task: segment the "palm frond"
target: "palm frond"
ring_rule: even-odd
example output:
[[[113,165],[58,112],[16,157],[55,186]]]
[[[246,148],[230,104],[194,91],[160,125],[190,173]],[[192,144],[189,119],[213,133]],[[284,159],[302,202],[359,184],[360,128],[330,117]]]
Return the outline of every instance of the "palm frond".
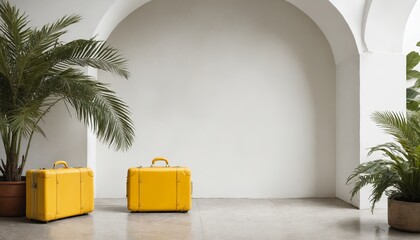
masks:
[[[376,204],[381,198],[388,188],[398,182],[399,182],[399,178],[398,174],[390,169],[384,169],[375,180],[371,183],[373,188],[372,192],[370,196],[370,200],[372,204],[371,209],[372,212]]]
[[[352,199],[356,193],[363,187],[369,184],[372,184],[375,180],[381,176],[381,172],[385,170],[390,168],[393,162],[388,160],[380,159],[371,161],[360,164],[352,173],[347,179],[346,185],[354,181],[355,186],[350,194]]]
[[[42,109],[43,105],[43,102],[32,102],[32,104],[15,110],[15,113],[12,114],[9,120],[10,126],[12,132],[18,132],[25,137],[29,137],[30,134],[34,131],[39,133],[45,137],[44,131],[39,127],[38,122],[44,114],[45,109]]]
[[[26,15],[20,12],[16,7],[9,4],[9,3],[2,0],[0,6],[0,33],[7,42],[11,50],[16,50],[10,52],[17,52],[17,50],[22,47],[27,40],[32,30],[28,26],[29,22]]]
[[[60,37],[68,31],[64,30],[71,25],[80,21],[81,17],[77,15],[72,15],[68,16],[64,16],[53,23],[44,25],[41,29],[34,29],[30,35],[24,50],[20,53],[22,60],[18,68],[22,70],[21,78],[28,84],[34,86],[34,82],[39,82],[43,76],[51,67],[55,62],[45,53],[54,48],[59,42]]]
[[[126,67],[126,60],[122,58],[116,49],[109,46],[104,42],[92,39],[86,40],[76,40],[55,48],[49,53],[51,57],[57,61],[56,68],[60,70],[64,69],[70,66],[78,66],[85,67],[87,66],[107,71],[123,77],[128,78],[129,74]]]
[[[81,17],[78,15],[67,15],[57,20],[51,24],[47,24],[39,29],[35,29],[31,35],[29,39],[29,45],[32,49],[45,51],[53,47],[58,43],[61,36],[67,32],[65,29],[70,26],[80,21]]]
[[[411,154],[414,148],[420,144],[420,139],[418,135],[413,132],[406,118],[403,113],[387,112],[375,112],[372,117],[372,118],[378,125],[380,127],[387,133],[394,137],[395,141],[397,141],[404,149],[407,153]]]
[[[55,74],[55,78],[45,83],[49,85],[50,82],[55,85],[54,94],[63,97],[64,100],[74,107],[78,118],[93,129],[101,140],[108,143],[118,149],[128,149],[134,140],[134,128],[133,123],[129,117],[130,113],[128,107],[125,103],[115,96],[115,92],[109,89],[102,83],[92,80],[90,76],[85,75],[79,71],[74,69],[68,69],[60,73]]]
[[[7,2],[1,1],[0,4],[0,44],[1,48],[0,55],[3,59],[3,62],[0,66],[0,73],[8,80],[11,87],[16,89],[18,79],[19,71],[16,66],[21,60],[18,52],[21,52],[31,33],[31,30],[28,26],[29,22],[26,16],[17,9],[16,7],[12,6]]]
[[[402,162],[406,160],[409,156],[400,146],[394,143],[389,142],[384,144],[380,144],[376,146],[371,148],[368,153],[368,156],[372,155],[375,152],[381,152],[386,156],[387,156],[392,160],[396,162]]]

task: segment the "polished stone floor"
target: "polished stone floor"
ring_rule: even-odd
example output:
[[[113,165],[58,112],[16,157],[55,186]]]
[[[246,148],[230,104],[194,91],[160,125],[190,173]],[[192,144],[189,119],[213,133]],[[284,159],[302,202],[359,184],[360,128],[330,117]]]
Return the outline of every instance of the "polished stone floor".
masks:
[[[387,224],[386,210],[375,210],[373,216],[369,210],[359,210],[337,199],[193,199],[193,209],[187,213],[130,213],[126,208],[125,199],[96,199],[95,211],[91,214],[54,221],[47,224],[29,221],[24,218],[0,218],[0,240],[46,239],[63,240],[77,240],[92,239],[99,240],[142,239],[177,240],[200,239],[215,240],[233,239],[237,240],[246,239],[264,240],[269,239],[292,240],[296,239],[321,240],[353,240],[360,239],[373,240],[420,239],[420,234],[400,232],[389,228]]]

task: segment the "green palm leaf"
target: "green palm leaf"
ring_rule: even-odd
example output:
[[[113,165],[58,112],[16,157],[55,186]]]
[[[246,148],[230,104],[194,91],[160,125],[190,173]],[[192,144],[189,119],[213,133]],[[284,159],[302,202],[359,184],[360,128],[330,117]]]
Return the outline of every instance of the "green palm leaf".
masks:
[[[92,80],[90,76],[85,75],[78,70],[68,69],[64,71],[56,74],[54,78],[43,83],[48,86],[55,86],[54,94],[61,97],[72,106],[76,111],[78,118],[88,125],[90,125],[97,134],[100,139],[114,146],[117,150],[129,148],[134,140],[134,129],[133,124],[129,116],[130,114],[128,107],[125,103],[115,96],[115,93],[103,84],[99,82]]]
[[[57,61],[57,67],[61,69],[71,66],[87,66],[111,72],[118,75],[128,78],[129,74],[126,68],[126,60],[122,58],[115,49],[109,46],[104,42],[92,39],[88,40],[76,40],[56,48],[49,53],[53,59]]]

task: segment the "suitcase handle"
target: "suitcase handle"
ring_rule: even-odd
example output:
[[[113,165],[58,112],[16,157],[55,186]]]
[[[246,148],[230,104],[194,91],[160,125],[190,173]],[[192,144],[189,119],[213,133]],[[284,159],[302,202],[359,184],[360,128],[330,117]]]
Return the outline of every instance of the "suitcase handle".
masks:
[[[151,167],[154,167],[155,162],[159,161],[163,161],[167,164],[166,165],[165,167],[169,167],[169,164],[167,159],[163,157],[157,157],[152,160],[152,164]]]
[[[53,166],[54,170],[55,169],[57,165],[62,164],[64,165],[64,168],[68,168],[68,166],[66,162],[61,160],[60,161],[56,161]]]

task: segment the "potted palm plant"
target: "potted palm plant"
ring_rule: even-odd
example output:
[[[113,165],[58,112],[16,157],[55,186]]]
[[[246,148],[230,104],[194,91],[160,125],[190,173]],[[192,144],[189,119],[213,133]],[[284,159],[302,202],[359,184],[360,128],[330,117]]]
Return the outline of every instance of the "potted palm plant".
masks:
[[[369,184],[372,184],[372,192],[370,198],[372,205],[372,212],[376,204],[381,198],[383,194],[388,195],[388,224],[392,227],[401,230],[415,232],[420,232],[420,117],[418,112],[412,112],[406,116],[402,113],[386,112],[374,112],[372,119],[387,133],[394,137],[395,142],[390,142],[378,145],[370,149],[369,155],[376,152],[382,153],[383,157],[379,159],[360,164],[347,179],[347,183],[355,183],[351,193],[351,198],[363,187]]]
[[[65,43],[59,40],[68,27],[80,21],[80,17],[76,15],[65,16],[50,24],[45,25],[39,28],[30,27],[28,17],[6,1],[0,1],[0,132],[5,154],[1,156],[0,171],[3,176],[0,183],[0,216],[10,216],[25,215],[24,200],[16,200],[12,195],[24,195],[24,188],[12,194],[8,189],[9,185],[21,185],[22,173],[29,156],[29,151],[34,134],[44,134],[39,123],[57,103],[63,102],[75,109],[76,115],[79,120],[92,127],[99,139],[112,145],[117,150],[130,148],[134,138],[133,125],[127,105],[122,101],[104,84],[97,81],[83,71],[83,67],[91,67],[110,72],[128,79],[129,73],[126,68],[126,60],[120,56],[116,49],[109,46],[104,42],[93,39],[78,39]],[[15,203],[19,206],[5,205]],[[18,210],[15,214],[9,210]],[[6,196],[2,203],[2,195]]]

